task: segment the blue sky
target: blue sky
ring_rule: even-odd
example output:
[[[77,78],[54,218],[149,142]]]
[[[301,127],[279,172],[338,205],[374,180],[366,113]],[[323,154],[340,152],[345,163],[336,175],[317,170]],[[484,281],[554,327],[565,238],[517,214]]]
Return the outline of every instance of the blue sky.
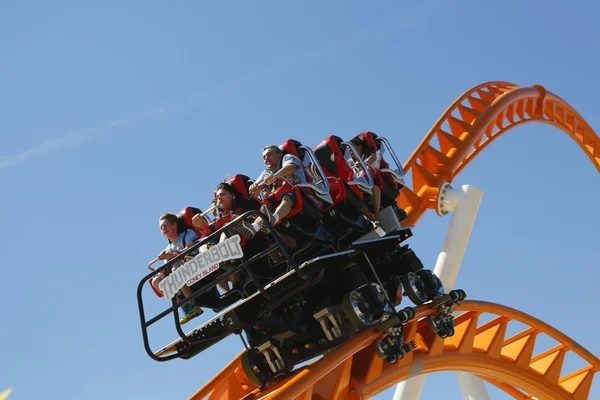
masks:
[[[0,239],[4,256],[3,289],[0,293],[1,340],[0,388],[13,387],[12,399],[50,398],[71,399],[137,399],[188,398],[243,348],[238,339],[226,340],[192,360],[156,363],[144,353],[135,296],[137,282],[147,272],[145,265],[166,245],[157,224],[159,214],[192,205],[206,207],[215,185],[225,176],[241,172],[256,177],[262,168],[261,146],[294,137],[312,146],[332,133],[348,138],[365,129],[387,137],[404,161],[448,105],[466,89],[485,81],[502,80],[525,86],[540,84],[565,99],[599,132],[599,100],[597,3],[591,2],[528,1],[480,2],[318,1],[286,2],[266,1],[225,4],[217,2],[107,2],[90,6],[77,2],[3,2],[0,6],[0,177],[4,215]],[[479,186],[485,193],[457,283],[470,297],[509,305],[546,321],[600,356],[596,299],[599,252],[597,242],[599,175],[577,145],[555,127],[531,124],[507,133],[472,163],[454,182]],[[429,213],[419,223],[411,243],[426,265],[434,266],[449,220]],[[427,377],[422,399],[445,394],[457,399],[461,392],[452,372]],[[166,325],[152,331],[161,346],[176,336]],[[157,310],[165,305],[146,291],[148,306]],[[496,389],[488,389],[493,398],[504,398]],[[391,398],[393,387],[376,398]],[[600,384],[596,382],[592,394],[600,397]]]

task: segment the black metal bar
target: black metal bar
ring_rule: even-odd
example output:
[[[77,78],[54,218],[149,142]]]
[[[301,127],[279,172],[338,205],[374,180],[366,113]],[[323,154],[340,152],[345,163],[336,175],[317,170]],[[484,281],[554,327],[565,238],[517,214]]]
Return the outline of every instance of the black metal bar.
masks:
[[[142,327],[142,331],[144,348],[146,352],[150,357],[156,361],[163,362],[171,360],[180,357],[180,355],[176,354],[163,357],[156,356],[150,347],[148,337],[147,327],[152,324],[148,324],[145,320],[145,314],[143,306],[143,301],[141,293],[146,280],[142,280],[138,285],[137,294],[139,314]]]

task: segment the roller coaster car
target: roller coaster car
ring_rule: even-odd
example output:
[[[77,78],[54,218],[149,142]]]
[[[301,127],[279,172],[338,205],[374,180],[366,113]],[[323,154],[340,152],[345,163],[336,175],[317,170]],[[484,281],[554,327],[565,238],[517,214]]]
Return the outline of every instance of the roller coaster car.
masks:
[[[353,171],[349,165],[348,153],[357,155],[351,144],[331,135],[313,151],[295,140],[288,140],[280,148],[301,158],[308,180],[306,184],[293,186],[288,181],[259,201],[263,204],[274,205],[286,191],[296,193],[297,203],[287,217],[273,226],[257,208],[258,204],[242,207],[235,213],[222,216],[211,223],[213,232],[180,255],[142,279],[138,288],[138,301],[146,351],[155,360],[164,361],[176,358],[189,359],[233,333],[239,335],[247,349],[242,358],[243,373],[257,386],[265,385],[278,375],[290,371],[295,365],[324,353],[341,344],[358,331],[374,326],[386,335],[375,343],[375,352],[389,362],[396,362],[414,347],[414,343],[403,343],[403,324],[415,317],[415,310],[412,305],[396,311],[405,294],[415,305],[427,304],[438,311],[429,318],[429,327],[441,337],[451,336],[453,332],[452,306],[467,296],[460,289],[444,294],[440,280],[430,271],[424,269],[420,260],[408,246],[401,244],[413,234],[410,229],[399,225],[403,217],[394,204],[381,211],[381,225],[375,229],[369,225],[360,224],[360,211],[370,196],[373,180],[369,170],[361,160]],[[176,309],[190,299],[179,300],[172,294],[196,273],[192,298],[206,300],[207,293],[214,293],[217,285],[237,273],[242,275],[242,284],[236,288],[237,297],[230,294],[227,301],[221,296],[213,318],[185,335],[181,329]],[[212,242],[214,246],[208,251],[199,253],[176,271],[167,284],[174,286],[168,298],[172,306],[147,322],[144,315],[141,290],[145,281],[193,252],[203,245]],[[179,338],[155,353],[148,344],[147,327],[172,312]],[[268,235],[260,233],[250,240],[231,234],[229,229],[241,220],[262,216],[269,231]],[[281,241],[280,232],[304,235],[304,245],[292,250]],[[238,176],[231,182],[242,200],[249,200],[247,177]],[[336,239],[333,244],[318,235],[323,226],[330,229],[339,227],[346,240]],[[273,251],[279,251],[284,259],[276,265],[265,261]],[[230,238],[220,242],[223,233]]]

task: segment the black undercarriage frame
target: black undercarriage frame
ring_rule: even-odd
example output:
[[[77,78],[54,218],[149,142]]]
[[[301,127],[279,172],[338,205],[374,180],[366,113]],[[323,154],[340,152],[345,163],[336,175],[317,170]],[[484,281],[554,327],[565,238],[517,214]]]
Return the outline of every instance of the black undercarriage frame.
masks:
[[[192,246],[142,278],[138,284],[137,293],[138,306],[145,350],[150,357],[157,361],[166,361],[181,357],[178,353],[162,357],[158,356],[151,350],[148,338],[148,328],[172,312],[176,331],[183,343],[194,344],[207,340],[200,338],[195,338],[194,335],[185,334],[180,325],[178,308],[184,304],[194,300],[211,290],[215,289],[220,282],[225,281],[235,274],[242,271],[246,273],[249,279],[259,293],[268,300],[274,300],[264,287],[270,282],[261,282],[253,270],[252,265],[264,258],[270,253],[277,250],[282,253],[284,259],[278,264],[287,263],[287,271],[293,271],[302,279],[310,284],[312,278],[298,268],[298,263],[264,214],[259,211],[252,210],[234,218],[230,223],[197,242]],[[142,293],[144,285],[152,278],[166,270],[169,275],[172,271],[172,265],[183,260],[189,255],[200,248],[204,244],[215,242],[224,232],[227,237],[232,237],[229,228],[241,220],[251,216],[261,216],[269,231],[269,237],[274,241],[261,251],[249,257],[243,256],[243,262],[238,264],[219,275],[218,279],[212,279],[200,287],[194,290],[190,297],[178,299],[178,295],[173,297],[171,306],[147,320],[145,314]],[[333,246],[321,244],[316,252],[312,252],[310,256],[316,256],[328,250],[334,250]],[[241,290],[234,289],[221,296],[221,300],[236,294],[242,295]],[[306,247],[300,250],[306,251]],[[201,284],[201,281],[194,285]]]

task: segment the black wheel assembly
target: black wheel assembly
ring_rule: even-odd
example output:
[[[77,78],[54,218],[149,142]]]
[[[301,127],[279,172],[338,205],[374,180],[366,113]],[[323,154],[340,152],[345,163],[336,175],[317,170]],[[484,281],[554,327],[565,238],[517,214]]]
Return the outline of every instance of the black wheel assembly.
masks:
[[[406,295],[414,304],[418,306],[426,303],[429,299],[423,282],[418,275],[413,272],[409,272],[408,274],[402,276],[401,279]]]
[[[360,330],[372,325],[374,321],[373,314],[370,304],[368,302],[360,292],[353,290],[345,295],[343,299],[343,311],[350,322],[355,329]]]
[[[243,354],[241,358],[242,369],[247,378],[256,386],[261,387],[265,385],[273,375],[264,356],[256,349],[251,349]]]

